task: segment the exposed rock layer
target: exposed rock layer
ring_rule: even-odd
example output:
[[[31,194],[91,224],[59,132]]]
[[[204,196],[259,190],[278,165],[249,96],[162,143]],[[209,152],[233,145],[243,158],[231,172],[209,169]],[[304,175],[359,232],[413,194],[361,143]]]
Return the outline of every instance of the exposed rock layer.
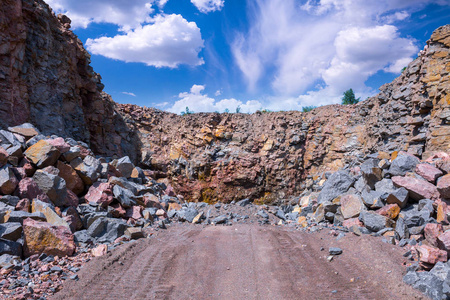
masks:
[[[90,56],[74,33],[70,29],[70,20],[62,15],[55,17],[48,5],[41,0],[3,0],[0,9],[0,96],[1,101],[0,112],[0,127],[14,126],[26,122],[34,123],[43,133],[70,137],[90,143],[92,148],[99,154],[113,155],[132,154],[138,146],[133,144],[121,118],[115,111],[116,105],[106,93],[102,92],[103,86],[100,75],[94,72],[90,65]]]

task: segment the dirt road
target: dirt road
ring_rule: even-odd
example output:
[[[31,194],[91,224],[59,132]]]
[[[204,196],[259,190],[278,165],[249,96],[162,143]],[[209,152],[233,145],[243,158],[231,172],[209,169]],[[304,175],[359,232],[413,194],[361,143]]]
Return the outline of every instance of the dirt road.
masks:
[[[119,247],[110,254],[93,260],[86,265],[79,274],[80,281],[67,281],[63,290],[55,295],[53,299],[420,299],[423,295],[402,283],[403,260],[402,249],[382,242],[381,239],[368,236],[358,237],[348,234],[338,241],[327,229],[319,233],[308,234],[282,227],[248,225],[200,227],[191,225],[174,227],[149,239],[144,239]],[[339,247],[343,249],[343,254],[334,258],[332,262],[327,261],[328,247]]]

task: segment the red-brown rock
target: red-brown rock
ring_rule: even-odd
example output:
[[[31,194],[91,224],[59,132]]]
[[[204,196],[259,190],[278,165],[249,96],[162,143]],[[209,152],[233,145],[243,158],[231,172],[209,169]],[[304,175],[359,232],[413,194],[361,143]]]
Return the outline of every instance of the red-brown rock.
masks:
[[[442,197],[445,198],[450,199],[450,174],[448,174],[439,179],[439,180],[437,184],[437,189]]]
[[[161,204],[158,197],[155,195],[151,194],[147,193],[149,194],[144,195],[144,201],[145,207],[152,208],[158,208],[156,209],[162,208]]]
[[[72,190],[67,189],[67,194],[65,204],[65,206],[70,207],[77,207],[79,204],[79,199],[77,195],[71,191]]]
[[[2,147],[0,147],[0,167],[2,167],[7,163],[9,155],[6,150]]]
[[[418,253],[420,262],[433,265],[440,261],[442,262],[446,262],[447,260],[447,253],[446,251],[431,247],[426,245],[421,245],[423,246],[417,246],[416,249]]]
[[[27,257],[31,255],[44,253],[48,255],[62,256],[71,255],[74,253],[76,247],[73,235],[67,227],[63,226],[53,226],[46,222],[35,221],[29,218],[28,218],[23,221],[24,244],[24,253]]]
[[[425,239],[433,246],[436,247],[438,247],[438,242],[437,238],[444,232],[443,228],[441,224],[428,223],[425,227],[424,232]]]
[[[439,198],[439,193],[436,187],[432,184],[427,181],[419,179],[413,177],[409,177],[393,176],[392,180],[395,186],[399,187],[403,187],[409,191],[409,197],[415,200],[420,200],[425,198],[434,200]]]
[[[26,157],[24,157],[21,161],[19,165],[19,167],[23,168],[27,176],[28,177],[32,177],[34,174],[36,170],[36,169]]]
[[[117,203],[112,205],[111,204],[112,209],[113,209],[111,213],[114,218],[125,218],[126,212],[126,210],[119,204],[121,203]]]
[[[446,231],[438,236],[437,239],[437,243],[439,248],[446,251],[450,252],[450,231]]]
[[[444,173],[439,169],[432,165],[427,163],[421,163],[416,166],[415,172],[422,177],[428,181],[434,184],[437,178],[441,177]]]
[[[95,184],[90,187],[88,192],[85,197],[86,200],[91,203],[95,203],[100,205],[103,207],[107,207],[108,205],[112,203],[113,199],[112,187],[110,183],[102,183],[96,182]]]
[[[58,161],[57,166],[59,170],[59,176],[63,178],[64,179],[66,183],[66,187],[76,194],[76,195],[80,195],[84,190],[84,184],[82,180],[77,173],[71,166],[60,161]]]
[[[83,228],[83,224],[81,219],[77,211],[74,207],[69,207],[63,211],[62,216],[63,214],[63,219],[68,223],[71,230],[73,232],[80,230]]]

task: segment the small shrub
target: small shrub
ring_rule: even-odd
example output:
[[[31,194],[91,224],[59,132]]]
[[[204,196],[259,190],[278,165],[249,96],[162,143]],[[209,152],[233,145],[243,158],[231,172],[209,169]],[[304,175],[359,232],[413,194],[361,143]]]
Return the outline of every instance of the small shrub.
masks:
[[[193,114],[195,112],[188,109],[190,108],[186,107],[184,112],[183,110],[181,113],[182,116],[187,115]]]
[[[307,112],[311,111],[316,108],[318,107],[316,106],[304,106],[306,107],[302,107],[302,112]]]
[[[344,105],[355,104],[359,102],[360,100],[360,98],[356,98],[354,93],[352,89],[350,88],[349,90],[345,91],[343,95],[344,95],[342,99],[342,104]]]

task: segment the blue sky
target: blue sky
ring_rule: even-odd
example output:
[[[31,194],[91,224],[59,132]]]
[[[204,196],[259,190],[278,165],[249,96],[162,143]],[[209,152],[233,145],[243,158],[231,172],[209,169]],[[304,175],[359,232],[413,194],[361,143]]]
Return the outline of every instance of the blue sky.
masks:
[[[131,103],[179,113],[187,106],[194,112],[234,110],[239,106],[242,112],[252,112],[259,109],[282,110],[300,110],[304,106],[339,103],[344,91],[352,87],[357,96],[364,99],[375,94],[382,84],[392,81],[425,45],[433,30],[450,22],[450,0],[46,0],[56,13],[66,13],[72,20],[72,28],[92,55],[91,59],[94,70],[102,75],[106,90],[118,103]]]

